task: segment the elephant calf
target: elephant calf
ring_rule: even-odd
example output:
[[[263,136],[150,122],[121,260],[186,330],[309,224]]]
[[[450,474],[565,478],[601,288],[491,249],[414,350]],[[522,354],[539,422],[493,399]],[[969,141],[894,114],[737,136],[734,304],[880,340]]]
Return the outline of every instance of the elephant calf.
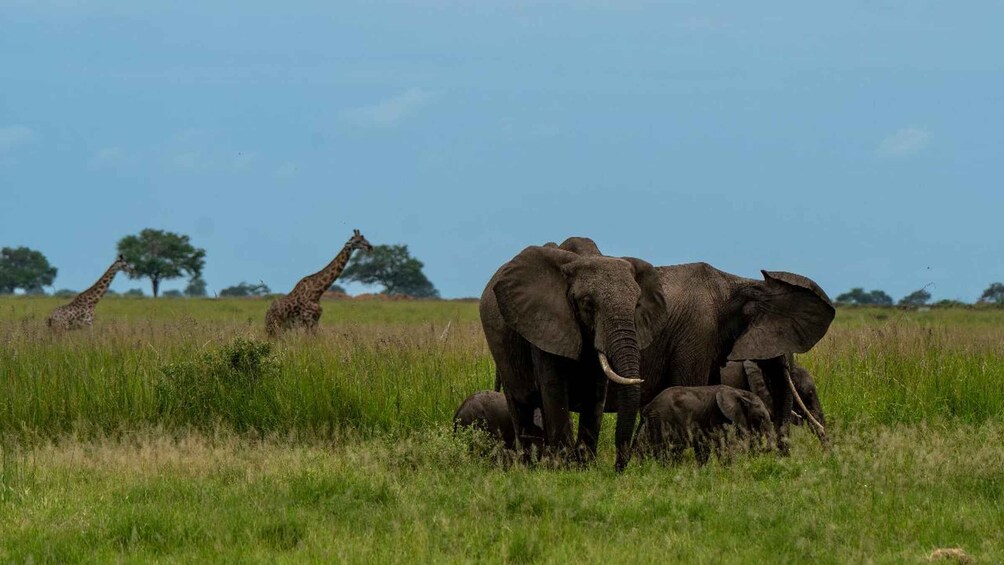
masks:
[[[770,409],[773,405],[772,398],[764,380],[763,374],[760,367],[753,361],[730,361],[720,370],[721,384],[750,391],[757,395]],[[790,373],[795,390],[810,415],[820,424],[825,427],[826,423],[825,416],[812,374],[802,366],[792,363]],[[800,426],[807,417],[806,411],[796,401],[791,408],[796,417],[792,423]],[[813,425],[812,430],[819,436],[821,442],[826,443],[825,434],[821,434]],[[776,418],[776,414],[771,415]]]
[[[492,391],[479,391],[466,398],[455,413],[453,419],[455,433],[464,428],[474,428],[483,430],[493,437],[501,440],[507,449],[514,450],[516,437],[504,393]],[[534,424],[537,428],[534,436],[543,439],[543,431],[539,411],[534,412]]]
[[[678,461],[684,449],[693,446],[697,462],[702,465],[708,461],[711,447],[723,447],[728,437],[727,431],[732,428],[738,437],[767,437],[771,431],[771,419],[768,409],[762,401],[751,392],[724,385],[671,387],[658,394],[643,410],[637,436],[642,451],[663,460],[670,454],[672,460]]]

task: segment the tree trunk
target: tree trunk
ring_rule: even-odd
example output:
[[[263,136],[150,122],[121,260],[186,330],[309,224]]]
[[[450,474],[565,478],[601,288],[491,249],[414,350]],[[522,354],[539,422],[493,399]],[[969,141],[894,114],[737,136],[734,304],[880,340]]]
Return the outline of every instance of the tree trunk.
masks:
[[[155,277],[151,277],[153,298],[157,298],[158,297],[159,287],[159,279]]]

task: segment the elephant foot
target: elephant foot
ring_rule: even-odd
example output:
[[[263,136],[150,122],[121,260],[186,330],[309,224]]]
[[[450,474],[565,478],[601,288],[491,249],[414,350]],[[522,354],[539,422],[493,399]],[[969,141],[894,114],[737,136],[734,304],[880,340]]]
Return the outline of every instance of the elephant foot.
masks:
[[[779,437],[777,443],[777,448],[779,453],[781,457],[786,457],[790,456],[790,449],[791,443],[790,438],[786,435]]]
[[[592,466],[596,460],[596,454],[594,450],[585,445],[580,444],[576,448],[574,454],[574,461],[579,467],[584,468]]]

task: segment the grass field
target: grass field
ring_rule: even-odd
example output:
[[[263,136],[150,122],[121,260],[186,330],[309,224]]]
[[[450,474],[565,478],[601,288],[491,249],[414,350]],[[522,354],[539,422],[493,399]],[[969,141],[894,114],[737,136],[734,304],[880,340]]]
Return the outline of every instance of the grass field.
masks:
[[[477,304],[460,302],[327,302],[318,336],[293,335],[266,348],[262,326],[267,300],[106,299],[99,305],[94,330],[53,337],[44,329],[44,318],[59,300],[8,296],[0,307],[0,562],[197,561],[212,557],[232,561],[520,562],[924,562],[934,548],[960,546],[978,562],[1004,562],[1004,311],[935,310],[928,312],[842,310],[826,338],[799,361],[815,372],[835,448],[826,455],[808,431],[796,428],[791,458],[760,455],[698,469],[692,462],[673,468],[634,463],[621,477],[613,474],[611,425],[605,426],[599,465],[584,471],[512,468],[471,455],[466,442],[449,434],[449,420],[457,404],[472,391],[491,387],[494,370],[477,321]]]

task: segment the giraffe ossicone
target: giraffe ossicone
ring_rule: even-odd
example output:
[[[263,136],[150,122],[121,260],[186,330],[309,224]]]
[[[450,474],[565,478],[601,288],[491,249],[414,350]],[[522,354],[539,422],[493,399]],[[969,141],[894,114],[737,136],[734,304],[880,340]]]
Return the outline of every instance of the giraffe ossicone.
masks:
[[[324,292],[328,290],[345,268],[353,251],[358,249],[369,252],[373,247],[358,229],[354,229],[353,234],[333,260],[320,271],[302,278],[290,293],[273,301],[266,314],[265,323],[267,334],[271,337],[278,336],[282,331],[298,327],[303,327],[310,331],[314,330],[322,313],[320,299]]]

